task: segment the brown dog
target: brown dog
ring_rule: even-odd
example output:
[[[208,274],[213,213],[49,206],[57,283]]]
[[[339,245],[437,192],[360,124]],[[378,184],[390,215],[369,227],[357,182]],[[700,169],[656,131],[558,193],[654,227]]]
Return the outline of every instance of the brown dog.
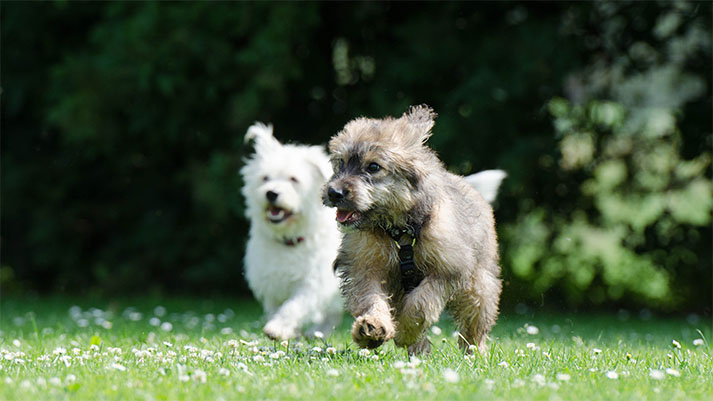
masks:
[[[498,251],[492,208],[471,185],[461,177],[448,172],[432,150],[425,145],[434,124],[435,113],[427,106],[414,106],[400,118],[371,119],[359,118],[350,122],[328,144],[335,173],[323,190],[323,203],[337,209],[336,216],[344,236],[334,267],[342,277],[341,287],[349,309],[355,318],[352,330],[352,338],[360,347],[375,348],[393,337],[397,346],[407,347],[410,354],[420,354],[431,350],[425,331],[439,319],[445,306],[452,312],[461,333],[460,345],[466,350],[471,343],[484,353],[487,335],[496,322],[501,287]]]

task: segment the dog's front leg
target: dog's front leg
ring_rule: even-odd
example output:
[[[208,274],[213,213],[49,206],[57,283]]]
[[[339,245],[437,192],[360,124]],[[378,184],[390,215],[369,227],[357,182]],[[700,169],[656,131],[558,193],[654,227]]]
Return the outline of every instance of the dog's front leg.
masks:
[[[296,337],[300,334],[300,328],[307,319],[310,313],[314,313],[316,306],[316,301],[313,294],[316,290],[305,288],[298,291],[294,296],[283,303],[274,314],[272,314],[263,329],[264,334],[270,338],[276,340],[284,340]]]
[[[354,341],[362,348],[375,348],[394,337],[395,328],[392,320],[388,298],[380,282],[376,280],[365,278],[352,279],[347,295],[350,310],[355,318],[351,333]]]
[[[438,320],[446,304],[447,296],[445,286],[436,278],[428,275],[420,284],[404,297],[403,304],[397,315],[397,324],[398,330],[395,335],[394,340],[398,347],[408,347],[410,353],[420,354],[427,353],[430,349],[425,331]]]

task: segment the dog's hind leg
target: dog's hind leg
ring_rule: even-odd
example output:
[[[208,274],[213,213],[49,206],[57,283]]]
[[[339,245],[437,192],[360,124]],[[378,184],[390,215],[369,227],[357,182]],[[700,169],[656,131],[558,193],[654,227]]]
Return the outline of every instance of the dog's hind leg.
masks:
[[[501,289],[501,281],[490,272],[481,270],[470,287],[457,292],[449,304],[449,308],[455,319],[461,335],[459,343],[464,350],[471,352],[470,346],[474,345],[481,354],[487,353],[486,341],[489,333],[496,321],[498,313],[498,302]]]
[[[424,332],[419,340],[415,343],[407,347],[407,351],[409,355],[426,355],[430,354],[431,348],[431,344],[425,332]]]

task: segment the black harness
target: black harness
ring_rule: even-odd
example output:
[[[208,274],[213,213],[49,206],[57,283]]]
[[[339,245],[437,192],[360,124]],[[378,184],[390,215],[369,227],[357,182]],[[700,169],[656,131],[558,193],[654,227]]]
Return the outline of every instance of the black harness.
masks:
[[[416,239],[419,234],[412,229],[409,228],[405,229],[393,229],[387,232],[395,242],[398,248],[399,262],[401,281],[402,287],[406,295],[419,285],[424,278],[423,273],[415,266],[414,259],[414,252],[413,248],[416,243]]]

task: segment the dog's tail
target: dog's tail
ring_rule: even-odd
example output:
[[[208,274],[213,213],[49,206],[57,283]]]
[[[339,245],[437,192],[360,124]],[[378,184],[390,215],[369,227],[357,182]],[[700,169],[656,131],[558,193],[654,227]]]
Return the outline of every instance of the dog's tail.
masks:
[[[478,173],[470,175],[465,177],[465,180],[479,192],[487,202],[491,203],[496,199],[497,193],[502,181],[507,175],[503,170],[485,170]]]
[[[249,127],[245,135],[244,140],[246,142],[253,140],[255,141],[255,145],[259,152],[260,148],[280,146],[280,143],[273,137],[273,128],[272,124],[265,124],[261,122],[256,122]]]

